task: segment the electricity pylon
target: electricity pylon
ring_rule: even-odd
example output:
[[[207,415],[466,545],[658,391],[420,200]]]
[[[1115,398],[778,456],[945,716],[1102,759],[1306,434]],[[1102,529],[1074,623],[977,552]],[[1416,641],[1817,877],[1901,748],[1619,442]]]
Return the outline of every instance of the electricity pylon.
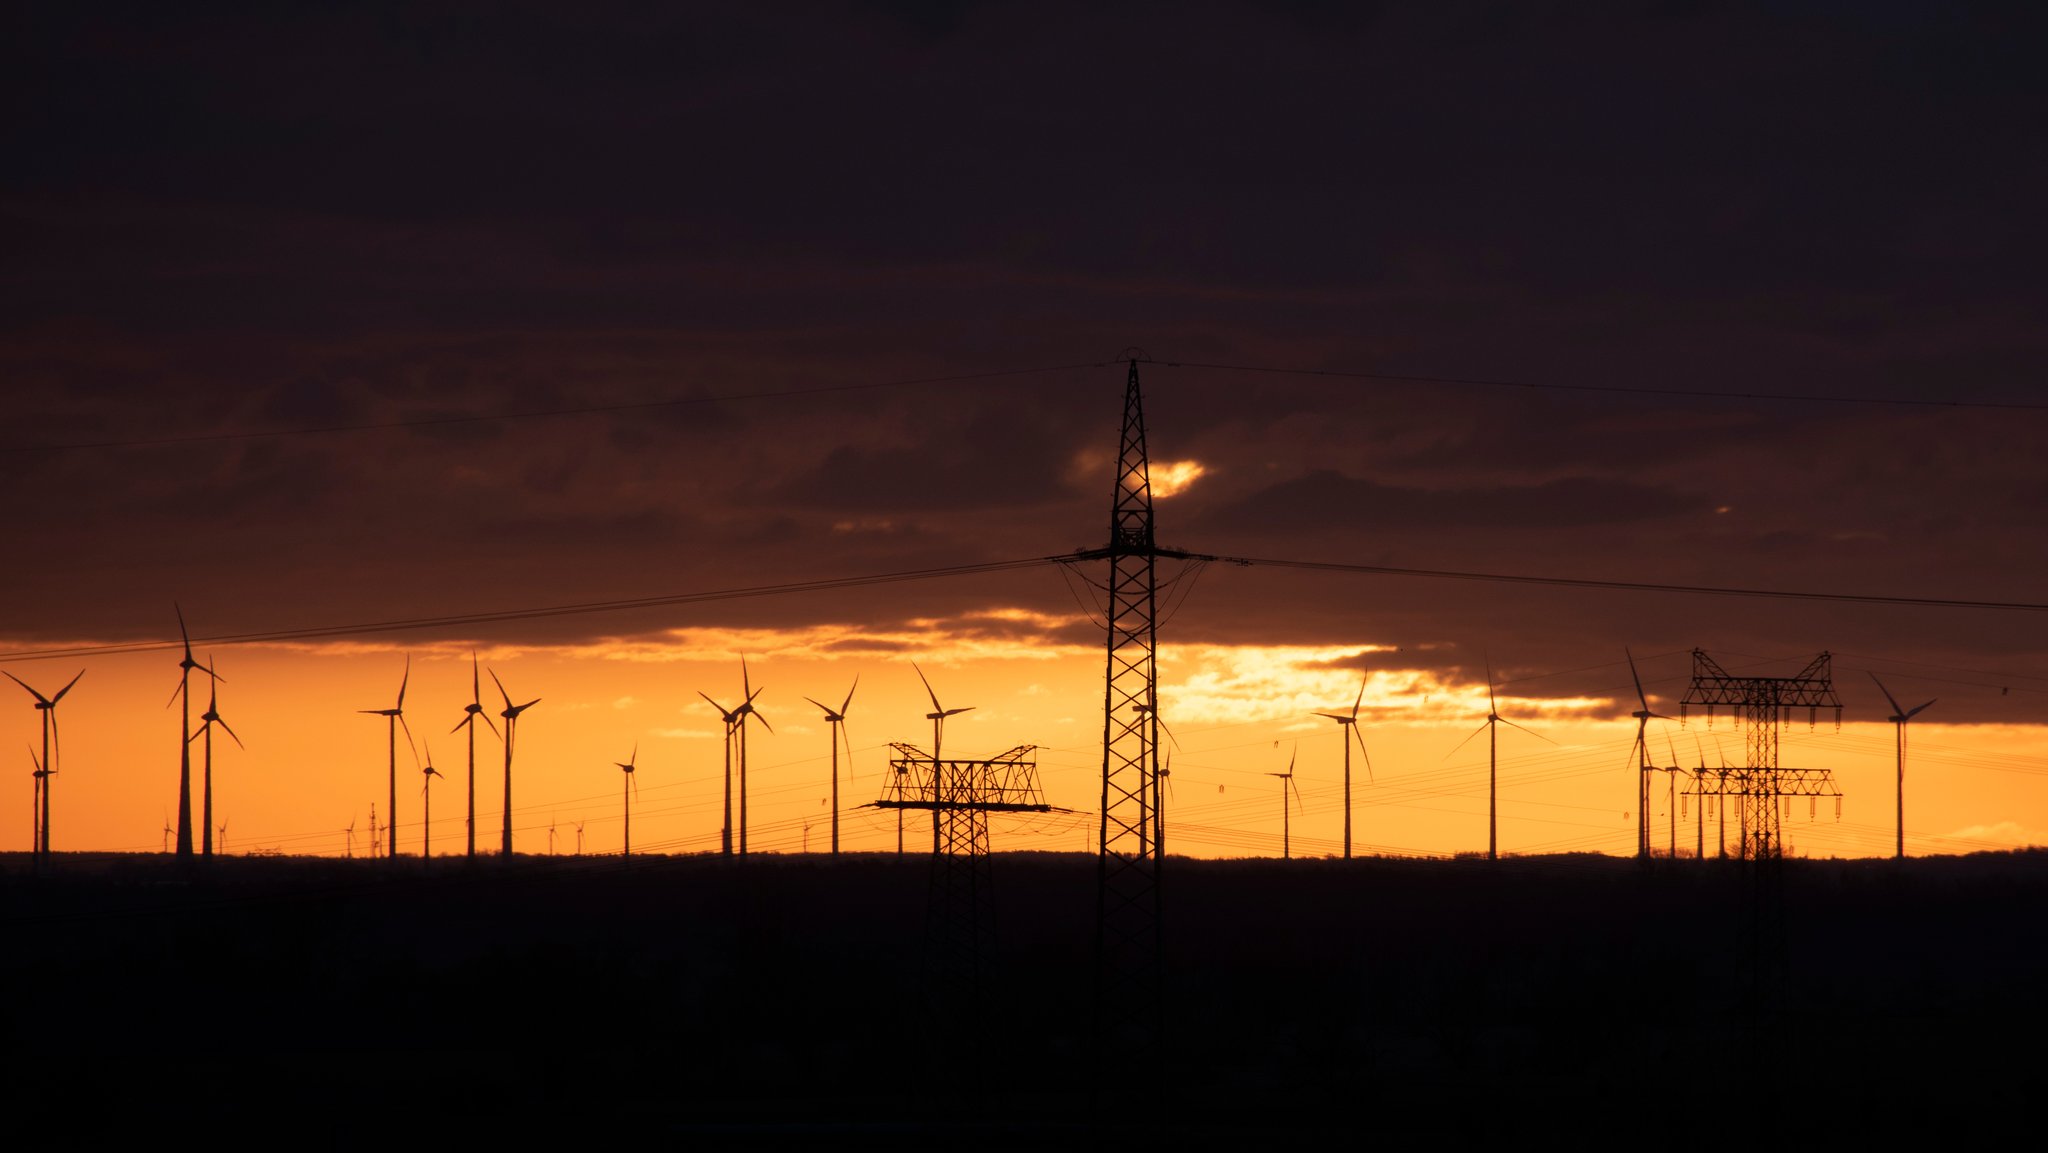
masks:
[[[1117,1038],[1136,1032],[1139,1051],[1156,1047],[1162,1033],[1162,987],[1161,861],[1152,821],[1159,789],[1158,722],[1156,708],[1156,562],[1159,557],[1188,558],[1188,552],[1158,548],[1155,537],[1144,418],[1137,357],[1129,363],[1108,545],[1076,552],[1074,560],[1109,560],[1103,762],[1099,820],[1096,1028],[1104,1062],[1115,1061]]]

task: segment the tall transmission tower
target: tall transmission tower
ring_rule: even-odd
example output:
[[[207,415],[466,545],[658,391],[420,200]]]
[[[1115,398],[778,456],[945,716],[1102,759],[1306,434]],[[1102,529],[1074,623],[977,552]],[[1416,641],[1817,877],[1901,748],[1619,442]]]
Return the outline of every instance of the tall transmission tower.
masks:
[[[1046,802],[1036,774],[1035,746],[1023,745],[986,760],[942,760],[914,746],[893,742],[897,754],[877,808],[930,810],[935,827],[927,912],[927,989],[934,1011],[954,1012],[979,1004],[994,946],[994,911],[989,844],[990,814],[1054,811]]]
[[[1692,706],[1706,706],[1710,719],[1716,706],[1733,708],[1740,726],[1746,726],[1747,766],[1736,775],[1741,808],[1741,845],[1737,854],[1743,860],[1770,861],[1782,857],[1778,799],[1784,795],[1814,795],[1808,792],[1784,793],[1779,764],[1779,724],[1795,708],[1806,708],[1810,724],[1821,708],[1832,708],[1839,726],[1842,705],[1832,686],[1830,653],[1824,651],[1792,677],[1735,676],[1727,672],[1700,649],[1693,650],[1693,680],[1681,704],[1682,718]],[[1807,784],[1804,773],[1791,781],[1796,787]]]
[[[1156,544],[1138,358],[1130,358],[1107,547],[1078,550],[1073,559],[1109,561],[1103,761],[1099,822],[1096,1031],[1103,1045],[1130,1033],[1155,1045],[1161,1034],[1162,991],[1161,864],[1153,821],[1159,786],[1156,656],[1157,558],[1189,558],[1186,552],[1162,549]]]
[[[1806,708],[1810,724],[1820,708],[1833,708],[1839,726],[1841,705],[1832,685],[1830,653],[1823,652],[1792,677],[1734,676],[1699,649],[1693,650],[1693,679],[1681,704],[1681,718],[1694,706],[1731,708],[1747,731],[1747,765],[1737,772],[1722,772],[1715,785],[1723,800],[1731,782],[1740,800],[1740,859],[1745,865],[1750,915],[1751,991],[1760,1009],[1776,1006],[1788,964],[1784,910],[1780,798],[1796,792],[1811,796],[1833,788],[1831,775],[1821,770],[1782,769],[1779,764],[1779,725],[1794,708]]]

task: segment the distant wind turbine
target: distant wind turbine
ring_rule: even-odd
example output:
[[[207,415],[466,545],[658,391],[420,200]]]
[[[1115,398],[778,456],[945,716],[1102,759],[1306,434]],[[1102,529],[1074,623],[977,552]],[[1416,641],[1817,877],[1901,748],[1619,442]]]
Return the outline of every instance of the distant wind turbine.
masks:
[[[1157,768],[1159,757],[1158,736],[1163,732],[1173,747],[1178,748],[1177,741],[1157,709],[1156,696],[1152,703],[1139,703],[1132,706],[1133,711],[1149,719],[1150,723],[1143,726],[1141,730],[1145,751],[1143,755],[1147,765]],[[1164,860],[1165,825],[1163,816],[1164,800],[1160,793],[1167,785],[1168,773],[1162,768],[1155,775],[1150,797],[1140,796],[1141,813],[1148,804],[1151,811],[1151,852],[1159,859]]]
[[[191,856],[193,851],[190,793],[190,717],[189,676],[196,669],[213,677],[213,671],[198,664],[194,658],[181,607],[173,603],[178,616],[183,648],[180,683],[170,701],[183,701],[180,753],[180,772],[178,810],[177,854],[182,858]]]
[[[430,793],[432,780],[438,777],[445,779],[432,764],[430,743],[425,743],[425,762],[422,769],[423,777],[423,787],[422,791],[423,807],[422,834],[423,838],[422,855],[424,861],[430,858],[431,819],[430,810]]]
[[[52,773],[36,755],[32,745],[29,750],[34,767],[32,774],[35,791],[35,801],[31,809],[34,834],[32,842],[35,857],[40,860],[44,850],[43,803],[48,785],[48,779]]]
[[[170,839],[175,830],[166,813],[163,831],[163,839],[160,851],[167,854],[170,846]]]
[[[628,762],[614,764],[623,771],[622,788],[622,800],[624,807],[624,842],[623,856],[630,857],[630,821],[632,797],[637,794],[637,779],[635,775],[637,762],[637,741]]]
[[[217,707],[217,685],[220,678],[209,669],[209,702],[206,710],[202,715],[203,723],[198,733],[194,733],[191,739],[198,739],[204,735],[203,810],[202,828],[211,828],[213,808],[212,803],[211,773],[212,749],[211,729],[217,724],[234,739],[238,747],[245,748],[239,738],[221,717]],[[202,855],[211,857],[213,849],[210,837],[203,847]]]
[[[927,678],[913,660],[913,667],[924,686],[933,705],[933,712],[926,715],[934,724],[933,764],[932,787],[934,791],[933,802],[937,801],[942,784],[940,778],[942,759],[941,749],[944,719],[971,710],[974,706],[946,709],[939,701]],[[937,810],[933,809],[933,855],[938,856],[940,849],[940,834]],[[903,810],[899,807],[899,844],[901,839],[900,826]]]
[[[56,706],[84,674],[82,670],[52,697],[46,697],[10,672],[5,674],[35,698],[34,708],[40,714],[43,752],[37,767],[39,787],[40,815],[39,834],[34,851],[46,858],[50,852],[50,815],[51,777],[57,769],[53,758],[53,740],[60,754],[61,742],[56,719]]]
[[[1935,703],[1937,699],[1931,699],[1909,710],[1903,708],[1873,672],[1869,674],[1885,696],[1893,711],[1888,720],[1895,725],[1896,768],[1896,811],[1897,827],[1895,853],[1896,859],[1904,859],[1903,825],[1903,780],[1907,741],[1907,724],[1911,718]]]
[[[743,655],[743,698],[741,704],[729,711],[700,690],[699,696],[719,712],[725,726],[725,814],[722,832],[722,852],[729,857],[733,852],[733,793],[736,767],[738,790],[738,854],[747,855],[747,787],[746,721],[751,715],[772,733],[772,727],[752,703],[763,690],[752,687],[747,666]]]
[[[409,679],[409,654],[407,654],[404,671],[394,707],[388,709],[358,710],[361,714],[387,717],[388,741],[389,807],[386,816],[388,855],[394,859],[398,854],[398,845],[395,833],[396,821],[396,773],[395,740],[398,729],[404,727],[408,737],[408,746],[412,748],[412,737],[403,717],[403,702]]]
[[[1504,724],[1554,744],[1551,740],[1499,715],[1494,690],[1494,684],[1489,660],[1486,665],[1489,697],[1489,712],[1486,720],[1452,750],[1453,754],[1481,731],[1487,732],[1489,737],[1489,839],[1488,860],[1497,860],[1497,725]]]
[[[1630,715],[1639,722],[1632,755],[1635,761],[1639,780],[1637,814],[1639,830],[1638,858],[1646,861],[1650,857],[1649,806],[1649,773],[1655,769],[1648,756],[1646,738],[1647,724],[1650,719],[1671,719],[1651,710],[1631,652],[1624,647],[1640,708]],[[1674,748],[1673,765],[1677,764]]]
[[[1351,764],[1350,749],[1355,740],[1365,761],[1369,782],[1372,778],[1369,755],[1357,727],[1357,717],[1369,677],[1361,679],[1361,686],[1352,708],[1348,714],[1320,712],[1315,715],[1336,721],[1344,733],[1344,761],[1343,794],[1344,813],[1343,856],[1347,860],[1352,858],[1352,833]]]
[[[468,728],[468,775],[467,784],[468,804],[466,822],[466,856],[473,860],[475,856],[475,745],[474,723],[480,719],[490,728],[494,736],[500,736],[480,700],[480,682],[476,654],[472,653],[473,689],[472,702],[465,706],[465,717],[450,733]]]
[[[841,743],[846,743],[850,784],[852,750],[843,728],[851,699],[858,684],[858,674],[842,705],[836,710],[812,698],[805,697],[806,701],[821,709],[827,722],[830,735],[832,776],[830,802],[832,810],[831,833],[831,852],[836,856],[840,851],[839,751]]]
[[[353,844],[355,833],[355,819],[352,815],[351,823],[345,830],[345,858],[352,859],[353,854]]]
[[[1298,787],[1294,782],[1295,755],[1291,752],[1289,768],[1285,773],[1272,773],[1264,774],[1278,778],[1282,781],[1283,821],[1283,859],[1289,859],[1291,855],[1291,828],[1289,796],[1289,789],[1293,790],[1295,804],[1302,803]]]
[[[525,711],[540,701],[539,697],[515,707],[500,680],[493,671],[494,683],[500,690],[505,706],[500,716],[508,721],[503,734],[504,756],[504,808],[501,844],[501,854],[507,861],[513,856],[513,834],[512,769],[517,718]]]

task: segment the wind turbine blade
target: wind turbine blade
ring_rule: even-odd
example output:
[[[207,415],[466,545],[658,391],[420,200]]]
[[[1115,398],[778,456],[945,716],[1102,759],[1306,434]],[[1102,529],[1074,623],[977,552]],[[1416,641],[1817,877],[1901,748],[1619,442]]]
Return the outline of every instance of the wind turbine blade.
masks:
[[[857,674],[855,680],[839,710],[839,713],[843,718],[850,706],[850,703],[859,682],[859,675]]]
[[[170,696],[165,707],[167,709],[178,701],[180,694],[185,691],[186,680],[182,676],[179,684]]]
[[[1363,693],[1366,689],[1369,677],[1363,677],[1361,681],[1361,687],[1357,696],[1350,714],[1351,719],[1355,722],[1357,715],[1362,704]]]
[[[1904,710],[1893,696],[1877,677],[1873,671],[1870,675],[1874,683],[1878,686],[1890,704],[1895,715],[1903,714]]]
[[[1493,721],[1489,720],[1470,733],[1446,754],[1446,759],[1453,755],[1467,743],[1480,733],[1486,730]]]
[[[174,601],[174,610],[176,611],[184,648],[184,657],[188,662],[191,658],[191,648],[186,624],[182,615],[181,607]]]
[[[1362,737],[1355,724],[1351,728],[1351,733],[1356,739],[1368,773],[1368,781],[1373,782],[1373,771],[1369,755]]]
[[[1642,710],[1648,712],[1649,708],[1644,690],[1636,667],[1633,662],[1632,652],[1625,646],[1625,651],[1634,684]]]
[[[1346,715],[1323,712],[1318,712],[1311,714],[1313,715],[1343,722],[1350,720]]]
[[[246,746],[234,732],[224,719],[217,719],[217,722],[228,734],[234,740],[238,747],[246,750]]]
[[[473,649],[472,657],[473,673],[473,703],[480,704],[480,676],[476,654]]]
[[[1493,679],[1490,667],[1490,657],[1487,657],[1485,663],[1489,696],[1489,705],[1490,713],[1497,713],[1497,703],[1495,699]]]
[[[637,738],[632,752],[629,757],[629,768],[637,767]]]
[[[948,717],[969,711],[973,711],[974,706],[968,706],[949,710],[944,710],[942,715]]]
[[[722,718],[727,718],[729,723],[729,712],[711,698],[705,693],[699,690],[699,695],[719,713]]]
[[[493,675],[494,684],[498,687],[507,709],[511,709],[511,702],[508,694],[504,688],[501,681],[493,670],[492,677]]]
[[[928,681],[915,661],[912,661],[913,667],[927,691],[933,705],[934,711],[942,714],[945,710],[938,700]]]
[[[421,767],[419,752],[408,726],[401,714],[393,714],[394,719],[398,722],[399,727],[404,731],[408,739],[408,747],[415,760],[416,769]]]
[[[475,718],[481,714],[473,713],[466,713],[465,718],[449,731],[451,735],[460,731],[466,726],[472,725]]]
[[[1500,718],[1500,722],[1553,744],[1558,744],[1555,740],[1510,720],[1506,718]]]
[[[812,698],[806,696],[802,698],[815,706],[820,708],[822,712],[826,714],[829,719],[833,714],[833,710]]]
[[[1935,703],[1937,699],[1930,699],[1930,700],[1908,711],[1904,714],[1908,719]],[[54,724],[54,715],[53,717],[53,726]]]
[[[743,682],[743,693],[750,702],[754,694],[750,686],[750,676],[748,666],[744,654],[742,654]]]
[[[409,668],[410,656],[408,652],[405,659],[405,665],[400,688],[397,695],[397,699],[394,707],[402,709],[407,687],[409,683]]]
[[[540,702],[541,698],[536,698],[516,707],[514,711],[521,713]]]
[[[42,696],[40,692],[31,687],[10,672],[5,672],[6,676],[29,692],[38,702],[46,707],[53,703]]]
[[[758,721],[772,734],[773,730],[771,726],[763,714],[751,708],[747,710],[747,715]]]
[[[481,717],[494,736],[503,739],[502,735],[496,729],[495,725],[488,714],[483,712],[472,714],[472,717]]]

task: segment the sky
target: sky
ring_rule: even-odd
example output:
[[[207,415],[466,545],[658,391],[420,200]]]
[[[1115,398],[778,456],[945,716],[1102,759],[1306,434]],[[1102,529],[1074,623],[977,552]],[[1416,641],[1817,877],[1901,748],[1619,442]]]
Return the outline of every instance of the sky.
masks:
[[[63,701],[55,847],[156,850],[176,791],[178,610],[244,748],[216,746],[217,801],[235,851],[363,852],[372,800],[389,817],[384,709],[408,674],[407,720],[432,750],[435,853],[460,844],[471,653],[523,702],[513,807],[521,851],[617,851],[624,760],[639,752],[635,847],[715,848],[723,745],[706,693],[730,706],[746,673],[772,726],[749,747],[757,846],[797,851],[829,837],[827,703],[854,684],[848,807],[873,799],[892,741],[930,744],[922,669],[956,717],[946,747],[983,755],[1033,743],[1054,815],[997,830],[997,848],[1085,848],[1100,781],[1103,644],[1086,567],[1051,566],[771,595],[701,595],[1045,557],[1103,544],[1128,360],[1140,358],[1162,544],[1204,555],[1446,572],[2031,606],[2010,608],[1757,598],[1207,563],[1162,565],[1161,710],[1174,735],[1174,852],[1280,853],[1281,772],[1298,765],[1288,852],[1341,849],[1342,742],[1318,712],[1360,707],[1372,772],[1353,766],[1358,850],[1441,854],[1485,848],[1487,681],[1524,732],[1500,729],[1501,845],[1510,851],[1635,851],[1634,656],[1653,710],[1677,718],[1697,647],[1733,671],[1786,676],[1828,650],[1844,712],[1786,726],[1783,762],[1834,769],[1845,798],[1787,818],[1792,850],[1827,856],[1891,852],[1896,759],[1878,675],[1915,717],[1905,823],[1911,852],[2048,844],[2043,615],[2044,250],[2039,13],[2020,5],[968,4],[600,5],[18,6],[6,14],[0,356],[11,555],[0,576],[0,667]],[[1658,763],[1740,761],[1741,733],[1698,717],[1652,723]],[[496,844],[504,753],[494,737],[478,746],[479,842]],[[0,810],[0,850],[29,846],[30,755]],[[400,845],[417,851],[420,771],[400,747]],[[894,821],[867,810],[844,819],[850,846],[893,850]],[[41,716],[22,692],[0,735],[40,754]],[[565,614],[533,610],[643,600],[668,603]]]

